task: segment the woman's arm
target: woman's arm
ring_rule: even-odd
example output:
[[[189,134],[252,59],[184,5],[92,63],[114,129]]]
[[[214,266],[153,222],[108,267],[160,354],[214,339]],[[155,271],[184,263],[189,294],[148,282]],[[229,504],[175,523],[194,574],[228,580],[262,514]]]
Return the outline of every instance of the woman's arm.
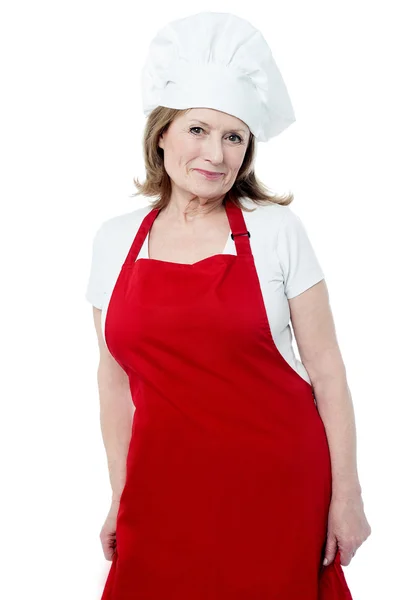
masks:
[[[332,476],[333,496],[337,498],[362,495],[357,468],[355,415],[351,396],[347,381],[345,368],[337,341],[334,323],[330,307],[327,287],[324,279],[301,294],[289,300],[291,319],[301,359],[309,375],[313,387],[318,410],[324,424],[329,445],[332,467]]]
[[[100,353],[100,357],[97,375],[100,405],[100,419],[102,435],[107,457],[108,467],[112,491],[112,500],[118,502],[126,481],[126,459],[131,437],[132,421],[134,410],[134,406],[132,401],[128,378],[125,372],[110,354],[104,342],[101,326],[101,310],[93,306],[93,315]]]

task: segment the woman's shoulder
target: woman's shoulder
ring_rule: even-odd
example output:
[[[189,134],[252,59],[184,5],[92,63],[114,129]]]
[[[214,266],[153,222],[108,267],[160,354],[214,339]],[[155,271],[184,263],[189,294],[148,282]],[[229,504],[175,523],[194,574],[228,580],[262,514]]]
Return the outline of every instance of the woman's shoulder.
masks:
[[[295,219],[296,215],[289,205],[283,205],[271,201],[263,202],[258,204],[250,199],[244,198],[242,201],[243,206],[250,209],[250,211],[243,211],[244,218],[248,225],[250,224],[254,228],[273,230],[279,229],[283,222]]]
[[[99,229],[101,230],[104,237],[110,237],[123,235],[125,233],[131,234],[134,230],[138,228],[146,215],[151,211],[152,207],[150,205],[146,205],[134,209],[134,210],[111,217],[102,222]]]

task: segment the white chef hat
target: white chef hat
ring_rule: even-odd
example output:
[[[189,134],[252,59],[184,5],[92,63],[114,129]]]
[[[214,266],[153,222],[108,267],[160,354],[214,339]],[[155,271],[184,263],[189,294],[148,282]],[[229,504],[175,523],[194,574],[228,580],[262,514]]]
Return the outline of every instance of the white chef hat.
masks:
[[[141,75],[143,108],[145,116],[158,106],[180,109],[199,107],[215,109],[232,115],[245,122],[258,141],[265,141],[281,133],[296,120],[286,86],[269,47],[261,33],[246,20],[229,13],[201,12],[191,16],[173,21],[158,31],[150,44],[148,53]]]

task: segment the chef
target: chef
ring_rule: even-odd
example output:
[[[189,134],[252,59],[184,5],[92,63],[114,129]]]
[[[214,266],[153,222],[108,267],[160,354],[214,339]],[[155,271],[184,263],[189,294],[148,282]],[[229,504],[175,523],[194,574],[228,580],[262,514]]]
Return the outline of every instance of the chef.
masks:
[[[100,535],[106,557],[112,561],[101,600],[348,600],[352,598],[342,570],[372,531],[364,514],[355,461],[352,405],[330,315],[324,276],[300,218],[287,206],[293,199],[273,196],[257,181],[253,166],[256,141],[267,142],[295,121],[292,105],[278,67],[262,34],[247,21],[229,13],[204,12],[168,23],[152,40],[142,73],[143,104],[147,122],[144,138],[146,182],[136,184],[142,196],[157,196],[151,204],[105,221],[95,236],[87,298],[93,305],[101,355],[98,375],[102,426],[113,491],[112,506]],[[295,359],[291,342],[290,315],[302,360]]]

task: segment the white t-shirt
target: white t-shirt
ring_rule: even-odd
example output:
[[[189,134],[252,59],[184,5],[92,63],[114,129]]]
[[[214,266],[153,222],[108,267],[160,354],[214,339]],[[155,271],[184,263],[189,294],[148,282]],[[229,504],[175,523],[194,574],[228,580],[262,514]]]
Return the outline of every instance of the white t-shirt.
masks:
[[[293,369],[309,383],[312,383],[304,366],[294,353],[288,300],[300,294],[323,279],[324,275],[302,221],[289,207],[271,203],[260,206],[256,205],[246,198],[241,201],[249,208],[257,208],[252,212],[242,212],[251,235],[250,242],[273,339],[278,350]],[[148,205],[104,221],[96,232],[93,242],[91,269],[85,298],[93,305],[102,310],[101,321],[103,337],[108,304],[119,273],[139,227],[143,219],[150,211],[152,207]],[[234,241],[230,235],[223,253],[237,255]],[[147,234],[137,258],[148,258],[148,236]]]

